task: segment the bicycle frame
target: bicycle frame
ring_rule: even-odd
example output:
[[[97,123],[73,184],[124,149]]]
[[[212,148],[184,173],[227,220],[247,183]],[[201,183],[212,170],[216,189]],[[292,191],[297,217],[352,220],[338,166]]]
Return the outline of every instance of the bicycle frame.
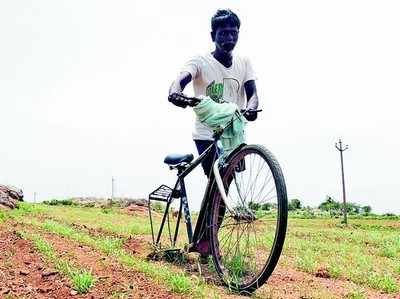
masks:
[[[213,148],[217,146],[218,139],[215,139],[213,143],[195,160],[190,163],[190,164],[178,169],[177,179],[167,202],[165,210],[157,236],[156,241],[154,238],[153,226],[151,223],[153,239],[153,243],[157,248],[159,245],[163,229],[168,216],[168,212],[171,204],[174,198],[178,198],[177,194],[179,193],[180,205],[174,235],[173,234],[172,246],[175,247],[177,239],[182,211],[183,210],[189,244],[189,251],[195,251],[195,247],[197,243],[201,238],[204,233],[206,233],[206,223],[209,210],[210,199],[209,195],[215,186],[215,177],[212,169],[209,176],[207,185],[204,194],[194,232],[193,231],[191,218],[184,179],[195,168],[203,161]],[[245,144],[242,144],[235,149],[230,155],[234,154],[242,148]],[[150,200],[149,205],[150,222],[152,223],[152,219],[150,211]],[[216,154],[213,159],[213,164],[215,163],[217,156]]]
[[[190,164],[183,167],[177,167],[178,170],[177,179],[168,201],[167,202],[165,210],[156,240],[153,239],[153,243],[157,246],[159,244],[164,226],[167,218],[169,209],[173,199],[173,194],[178,194],[179,191],[180,205],[179,212],[177,218],[177,223],[174,234],[173,242],[173,246],[175,246],[179,229],[180,219],[182,215],[182,209],[183,211],[189,244],[195,243],[198,239],[201,229],[199,223],[206,214],[204,213],[205,201],[207,201],[208,197],[210,183],[214,180],[211,172],[202,203],[194,234],[193,231],[191,217],[188,203],[184,178],[194,170],[206,157],[217,144],[217,140],[215,140],[198,158],[190,163]],[[150,213],[150,220],[152,224],[152,218]],[[216,158],[214,158],[213,164]],[[153,230],[152,232],[154,236]]]
[[[213,169],[217,154],[214,154],[211,170],[209,175],[208,182],[203,198],[194,233],[193,231],[190,212],[187,197],[184,179],[187,175],[203,161],[213,148],[215,148],[215,152],[217,153],[217,143],[225,128],[233,123],[234,118],[232,118],[228,124],[218,132],[214,134],[214,138],[213,142],[198,158],[187,165],[182,166],[178,165],[173,168],[178,169],[178,178],[173,189],[168,188],[169,195],[167,199],[163,198],[167,203],[156,240],[154,240],[153,221],[152,223],[150,200],[152,195],[163,186],[161,186],[149,195],[149,214],[153,239],[153,245],[158,247],[160,242],[161,236],[168,214],[170,206],[174,198],[179,198],[181,199],[173,241],[171,240],[173,248],[175,246],[179,229],[180,220],[183,210],[189,244],[190,249],[195,250],[195,246],[197,242],[206,231],[205,226],[207,219],[209,204],[209,195],[213,188],[215,180]],[[178,96],[190,106],[195,106],[190,104],[191,101],[199,102],[201,100],[194,98],[189,98],[182,95]],[[231,154],[231,155],[241,148],[243,146],[238,146]],[[243,110],[242,115],[249,110]],[[261,112],[263,110],[254,110],[257,112]]]

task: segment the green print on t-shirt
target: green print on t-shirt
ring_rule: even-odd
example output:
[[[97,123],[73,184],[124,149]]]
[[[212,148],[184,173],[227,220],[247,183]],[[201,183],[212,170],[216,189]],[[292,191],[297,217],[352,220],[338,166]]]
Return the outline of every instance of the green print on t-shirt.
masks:
[[[222,83],[215,83],[214,81],[207,87],[206,92],[206,96],[208,96],[216,102],[219,103],[223,97],[224,84]]]

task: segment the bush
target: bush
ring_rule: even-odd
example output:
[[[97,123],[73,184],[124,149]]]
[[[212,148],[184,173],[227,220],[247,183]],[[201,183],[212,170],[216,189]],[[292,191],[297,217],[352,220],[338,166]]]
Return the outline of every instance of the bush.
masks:
[[[296,210],[301,209],[302,206],[300,200],[298,199],[291,199],[289,202],[288,206],[288,210],[291,211],[292,211]]]
[[[249,208],[256,211],[260,209],[261,209],[261,205],[258,203],[253,202],[249,202]]]
[[[261,205],[261,210],[267,211],[271,209],[271,204],[270,203],[266,203]]]
[[[361,207],[362,210],[365,215],[366,215],[370,214],[372,210],[371,206],[365,206]]]
[[[49,201],[43,201],[42,203],[46,205],[56,206],[59,205],[63,205],[68,206],[75,205],[75,203],[71,200],[73,199],[64,199],[62,200],[52,199]]]
[[[162,203],[158,201],[154,203],[153,202],[151,206],[152,210],[156,211],[157,212],[163,213],[164,212],[166,207],[165,204]]]

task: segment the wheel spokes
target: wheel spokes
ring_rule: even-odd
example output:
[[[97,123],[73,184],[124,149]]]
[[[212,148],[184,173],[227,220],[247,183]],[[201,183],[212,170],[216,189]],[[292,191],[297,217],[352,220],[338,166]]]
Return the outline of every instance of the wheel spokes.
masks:
[[[277,193],[273,176],[268,164],[262,156],[252,153],[236,159],[236,165],[229,165],[232,172],[229,179],[224,182],[230,206],[234,207],[233,211],[224,211],[224,215],[219,215],[218,244],[218,248],[220,255],[220,266],[224,276],[224,280],[230,284],[236,284],[236,285],[248,283],[252,279],[262,270],[269,256],[276,231],[277,223]]]

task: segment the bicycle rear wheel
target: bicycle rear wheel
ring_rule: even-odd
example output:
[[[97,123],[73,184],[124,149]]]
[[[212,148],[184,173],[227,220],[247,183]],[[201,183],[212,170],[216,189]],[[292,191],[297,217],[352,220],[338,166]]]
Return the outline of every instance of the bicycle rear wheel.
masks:
[[[265,282],[274,270],[280,256],[284,242],[287,224],[287,198],[285,182],[278,162],[268,150],[258,145],[247,145],[229,158],[221,174],[228,202],[224,202],[216,186],[211,193],[212,204],[209,219],[209,226],[210,246],[216,271],[225,285],[234,290],[243,293],[251,293]]]

